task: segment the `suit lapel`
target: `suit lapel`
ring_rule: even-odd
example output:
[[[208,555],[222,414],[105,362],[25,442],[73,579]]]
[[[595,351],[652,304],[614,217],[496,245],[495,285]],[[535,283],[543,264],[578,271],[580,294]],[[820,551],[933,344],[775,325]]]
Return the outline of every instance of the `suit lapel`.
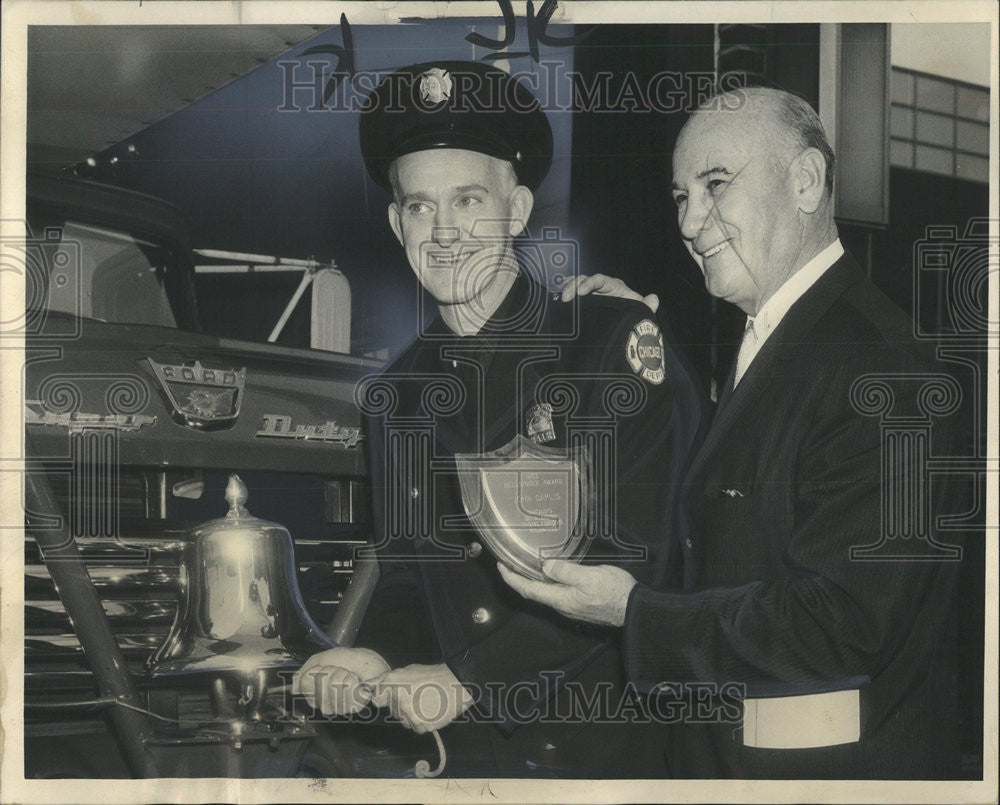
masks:
[[[757,399],[767,386],[773,374],[778,348],[777,339],[780,333],[776,331],[761,349],[735,389],[732,389],[733,375],[727,380],[727,388],[717,408],[709,431],[689,471],[689,476],[694,477],[704,463],[725,440],[726,436],[740,419],[742,412]]]
[[[719,412],[726,406],[731,396],[734,389],[735,376],[736,372],[736,360],[734,360],[727,378],[724,382],[721,392],[718,397],[718,400],[713,418],[713,420],[719,416]]]
[[[850,286],[865,278],[852,257],[846,253],[832,266],[794,303],[753,361],[735,389],[731,389],[733,376],[732,372],[708,433],[690,466],[687,477],[689,483],[696,479],[708,460],[726,443],[726,438],[740,421],[743,413],[773,381],[777,364],[793,358],[798,344],[808,340],[807,335],[817,321],[843,293]]]

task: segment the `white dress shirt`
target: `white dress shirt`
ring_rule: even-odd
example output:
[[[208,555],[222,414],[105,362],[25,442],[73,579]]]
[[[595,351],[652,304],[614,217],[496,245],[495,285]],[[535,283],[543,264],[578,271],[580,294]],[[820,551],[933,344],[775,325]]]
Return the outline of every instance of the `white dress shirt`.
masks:
[[[845,253],[839,237],[825,248],[804,266],[793,274],[761,307],[756,316],[747,318],[747,323],[737,360],[737,368],[734,381],[735,387],[768,338],[794,303]]]

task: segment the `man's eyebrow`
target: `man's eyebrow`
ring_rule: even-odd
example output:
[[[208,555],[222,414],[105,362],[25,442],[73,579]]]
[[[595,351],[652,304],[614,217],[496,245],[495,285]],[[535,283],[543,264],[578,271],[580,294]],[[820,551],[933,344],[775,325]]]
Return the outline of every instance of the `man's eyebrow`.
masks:
[[[720,166],[715,166],[699,172],[696,176],[697,179],[701,179],[713,174],[720,173],[726,175],[734,175],[727,168]]]
[[[400,199],[400,204],[408,204],[414,201],[425,201],[429,198],[424,194],[420,192],[412,192],[403,195]]]
[[[489,194],[489,190],[484,186],[476,184],[455,187],[452,192],[458,194],[477,191],[485,194]],[[400,203],[405,204],[415,201],[428,201],[429,197],[424,193],[417,191],[402,196]]]
[[[699,172],[695,177],[695,179],[702,179],[713,174],[723,174],[729,176],[735,175],[728,169],[722,166],[715,166]],[[672,189],[677,190],[681,189],[676,180],[672,182]]]

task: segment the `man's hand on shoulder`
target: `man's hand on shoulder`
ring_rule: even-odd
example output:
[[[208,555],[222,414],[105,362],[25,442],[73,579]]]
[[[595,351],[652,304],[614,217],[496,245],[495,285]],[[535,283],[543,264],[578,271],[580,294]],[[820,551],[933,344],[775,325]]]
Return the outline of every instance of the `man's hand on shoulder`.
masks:
[[[568,278],[561,292],[561,298],[562,302],[568,302],[578,296],[585,296],[590,294],[629,299],[644,302],[654,314],[659,306],[659,300],[657,294],[651,294],[643,296],[629,288],[622,279],[601,274],[583,275]]]

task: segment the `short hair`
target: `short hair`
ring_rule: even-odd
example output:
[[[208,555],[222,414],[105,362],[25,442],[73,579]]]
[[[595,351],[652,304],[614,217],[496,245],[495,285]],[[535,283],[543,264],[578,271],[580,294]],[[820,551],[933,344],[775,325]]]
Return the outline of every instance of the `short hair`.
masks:
[[[828,193],[833,193],[835,166],[835,156],[819,117],[810,104],[801,97],[783,90],[766,87],[753,86],[731,90],[714,95],[698,106],[698,111],[747,109],[751,111],[759,110],[768,113],[786,140],[790,150],[800,151],[811,147],[819,150],[825,161],[825,186]]]
[[[499,177],[505,192],[510,193],[518,186],[519,182],[517,174],[511,162],[494,157],[490,157],[503,165],[499,170]],[[400,200],[398,186],[398,160],[393,160],[387,171],[387,178],[391,188],[394,200],[398,203]]]

